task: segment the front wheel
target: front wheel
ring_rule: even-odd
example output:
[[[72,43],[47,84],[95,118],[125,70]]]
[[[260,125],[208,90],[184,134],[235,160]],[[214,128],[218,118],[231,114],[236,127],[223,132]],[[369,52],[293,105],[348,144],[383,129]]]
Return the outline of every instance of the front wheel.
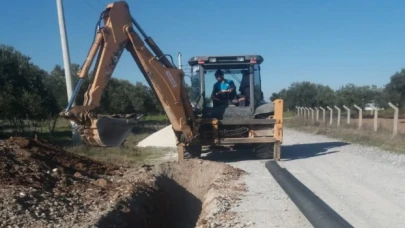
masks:
[[[256,157],[260,159],[273,159],[279,161],[281,157],[281,143],[277,142],[275,143],[266,143],[255,145],[254,150]]]
[[[200,158],[202,153],[202,146],[200,145],[191,145],[189,146],[185,146],[184,149],[184,157],[185,159]]]

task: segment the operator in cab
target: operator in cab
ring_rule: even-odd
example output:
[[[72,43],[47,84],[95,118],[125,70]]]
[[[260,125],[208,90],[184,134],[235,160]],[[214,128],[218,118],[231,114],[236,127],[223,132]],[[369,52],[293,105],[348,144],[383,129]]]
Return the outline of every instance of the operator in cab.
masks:
[[[226,104],[230,104],[228,102],[232,100],[236,97],[236,87],[233,81],[229,79],[225,79],[224,77],[224,73],[220,70],[219,69],[215,72],[215,76],[217,80],[217,81],[214,85],[211,97],[213,102],[213,106],[215,107]]]

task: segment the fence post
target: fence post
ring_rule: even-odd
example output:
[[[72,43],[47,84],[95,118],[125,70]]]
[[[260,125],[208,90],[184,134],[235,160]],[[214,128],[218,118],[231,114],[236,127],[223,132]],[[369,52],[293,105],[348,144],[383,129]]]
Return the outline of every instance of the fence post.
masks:
[[[350,108],[346,107],[348,106],[343,105],[344,109],[345,108],[347,112],[347,124],[350,125]]]
[[[335,106],[335,110],[336,108],[338,112],[337,117],[337,127],[341,126],[340,125],[341,113],[341,109],[335,105],[334,108]]]
[[[374,107],[374,131],[377,131],[378,129],[378,108]]]
[[[323,123],[325,123],[325,114],[326,116],[325,109],[322,107],[319,108],[323,111]]]
[[[330,113],[330,123],[328,124],[332,125],[333,121],[332,117],[333,119],[333,109],[328,106],[326,107],[329,109]]]
[[[316,106],[315,108],[316,112],[316,121],[319,121],[319,110]]]
[[[310,112],[309,108],[306,107],[305,110],[306,108],[307,115],[307,119],[311,118],[310,117]]]
[[[306,111],[305,107],[302,107],[302,110],[304,119],[306,119]]]
[[[394,113],[393,126],[393,136],[396,136],[398,132],[398,118],[399,112],[398,114],[399,110],[398,107],[397,107],[390,102],[388,102],[389,106],[394,109]]]
[[[311,111],[311,115],[312,123],[314,123],[314,109],[312,107],[308,109],[312,110]]]
[[[295,107],[297,111],[296,117],[297,115],[299,118],[299,108],[300,107],[296,106]]]
[[[352,105],[357,109],[358,109],[359,113],[358,126],[359,129],[362,128],[362,109],[358,106],[356,104]]]

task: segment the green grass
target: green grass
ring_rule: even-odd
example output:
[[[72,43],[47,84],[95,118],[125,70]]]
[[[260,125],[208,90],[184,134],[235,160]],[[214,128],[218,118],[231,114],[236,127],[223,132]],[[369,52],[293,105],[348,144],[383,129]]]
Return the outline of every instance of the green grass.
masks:
[[[286,127],[313,134],[324,135],[329,137],[334,138],[347,142],[354,143],[362,145],[378,147],[378,148],[390,151],[397,153],[404,154],[405,152],[405,144],[404,135],[398,135],[395,137],[392,136],[392,132],[380,129],[379,131],[375,132],[369,129],[358,129],[354,127],[345,126],[345,123],[342,122],[342,124],[339,128],[335,126],[331,126],[319,123],[311,124],[310,119],[306,124],[304,119],[295,117],[293,118],[285,120],[284,125]]]
[[[148,115],[146,116],[145,116],[143,120],[146,121],[165,121],[167,120],[168,122],[168,119],[166,115]]]
[[[69,146],[64,148],[65,150],[92,158],[99,161],[112,163],[117,165],[130,166],[147,163],[153,163],[157,159],[165,155],[169,150],[172,151],[172,148],[157,148],[151,147],[141,148],[136,146],[138,142],[139,142],[151,134],[147,132],[139,132],[141,133],[132,134],[127,138],[123,145],[119,147],[112,147],[108,148],[98,147],[93,147],[85,145],[73,146]]]
[[[284,112],[283,114],[284,118],[289,118],[294,117],[294,112],[288,111],[290,112]]]
[[[9,131],[3,131],[1,137],[2,139],[8,138],[11,136],[19,136],[31,138],[37,137],[45,140],[52,144],[59,146],[68,151],[89,157],[99,161],[113,163],[118,165],[131,166],[143,163],[152,163],[160,157],[166,154],[167,150],[174,150],[171,148],[152,148],[154,147],[141,148],[136,146],[140,141],[157,131],[166,126],[165,121],[162,116],[149,116],[149,119],[148,119],[137,127],[133,129],[133,132],[120,147],[94,147],[83,144],[75,146],[71,145],[72,141],[72,134],[70,122],[64,119],[59,119],[56,124],[55,131],[52,135],[49,130],[45,128],[40,131],[32,132],[33,131],[28,131],[14,135]]]

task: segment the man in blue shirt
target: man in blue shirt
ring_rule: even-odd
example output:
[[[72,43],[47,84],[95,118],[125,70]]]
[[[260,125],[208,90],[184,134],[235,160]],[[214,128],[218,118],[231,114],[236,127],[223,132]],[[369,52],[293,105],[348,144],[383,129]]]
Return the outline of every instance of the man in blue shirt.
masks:
[[[216,76],[217,81],[214,85],[211,97],[213,102],[214,107],[215,107],[222,104],[228,104],[229,101],[234,99],[236,95],[236,87],[233,81],[228,79],[224,79],[224,74],[221,70],[217,70],[215,73],[215,78]]]

